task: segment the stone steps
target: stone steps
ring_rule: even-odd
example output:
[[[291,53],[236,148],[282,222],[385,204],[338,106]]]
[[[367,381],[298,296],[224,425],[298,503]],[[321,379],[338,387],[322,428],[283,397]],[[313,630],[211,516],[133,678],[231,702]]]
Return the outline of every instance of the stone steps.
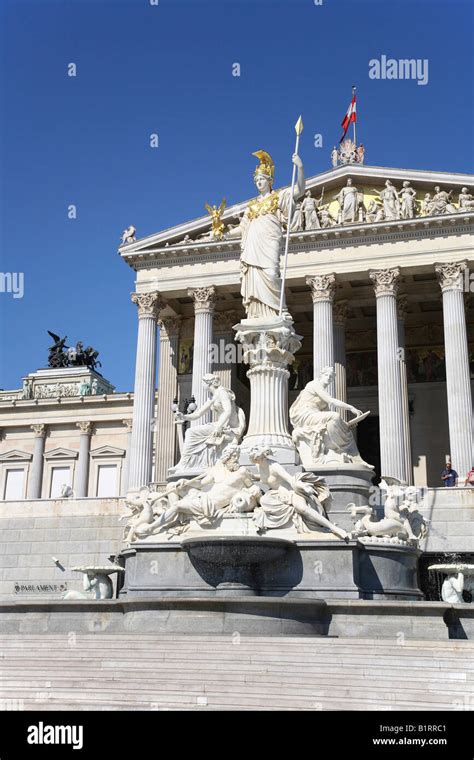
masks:
[[[0,707],[21,699],[22,709],[101,710],[233,710],[446,710],[474,708],[474,642],[464,641],[409,642],[398,646],[396,642],[329,638],[240,636],[237,644],[232,635],[198,635],[80,634],[72,640],[68,634],[30,634],[0,637]]]
[[[172,694],[156,691],[151,694],[149,700],[140,694],[136,700],[133,694],[114,697],[107,693],[102,698],[74,691],[64,692],[53,698],[41,698],[31,699],[31,691],[14,694],[14,700],[23,700],[23,709],[38,710],[115,710],[127,710],[131,709],[150,710],[176,709],[251,710],[359,710],[364,711],[395,710],[416,711],[414,710],[439,711],[462,709],[462,698],[442,700],[436,703],[421,698],[407,699],[399,699],[392,696],[371,698],[338,697],[331,695],[325,698],[317,694],[310,698],[294,697],[282,694],[277,697],[271,697],[266,694],[256,696],[247,692],[242,695],[232,693],[218,694],[185,695],[176,693]]]
[[[188,695],[209,693],[214,697],[220,693],[245,696],[250,689],[254,696],[258,694],[267,695],[269,689],[284,687],[285,697],[308,698],[350,697],[354,699],[362,699],[370,695],[372,700],[376,700],[389,698],[399,700],[408,699],[433,703],[453,702],[465,694],[465,684],[451,684],[451,688],[447,688],[445,684],[427,685],[419,682],[415,687],[404,679],[384,681],[382,686],[379,679],[362,679],[358,682],[352,679],[337,683],[331,678],[330,686],[323,687],[317,679],[304,681],[299,678],[292,682],[288,680],[268,679],[264,677],[246,677],[242,682],[230,677],[218,679],[208,678],[204,673],[185,680],[180,673],[177,678],[173,679],[150,676],[139,680],[128,676],[105,679],[101,677],[101,687],[97,686],[97,676],[56,679],[44,679],[24,680],[24,677],[2,679],[2,691],[6,694],[12,693],[16,694],[34,691],[40,693],[45,691],[56,697],[65,692],[79,690],[86,692],[89,696],[110,695],[118,684],[127,683],[127,696],[138,699],[146,693],[152,702],[156,693],[182,692]]]
[[[406,663],[402,663],[396,668],[387,668],[377,662],[377,677],[368,664],[364,666],[357,665],[347,666],[321,664],[304,666],[299,663],[282,667],[263,664],[256,666],[247,662],[219,663],[209,666],[200,666],[184,661],[173,665],[166,663],[148,665],[139,661],[130,664],[110,667],[107,663],[101,663],[101,670],[104,678],[128,676],[138,671],[158,677],[162,674],[166,677],[184,673],[190,677],[194,674],[205,674],[207,678],[219,678],[224,673],[237,680],[243,680],[247,677],[245,668],[254,675],[271,676],[283,680],[297,677],[302,680],[320,675],[344,681],[349,673],[352,679],[365,679],[378,678],[381,674],[385,680],[397,680],[408,675],[413,683],[426,683],[428,679],[435,679],[439,682],[452,682],[463,683],[474,681],[473,676],[467,671],[461,670],[460,662],[455,664],[456,670],[445,670],[432,668],[428,670],[420,669],[415,671]],[[29,677],[44,678],[50,680],[61,675],[67,669],[68,676],[74,678],[76,673],[95,676],[98,670],[89,660],[75,661],[58,666],[53,664],[26,664],[20,659],[12,663],[4,662],[0,669],[2,680],[9,677],[21,676],[27,665]]]

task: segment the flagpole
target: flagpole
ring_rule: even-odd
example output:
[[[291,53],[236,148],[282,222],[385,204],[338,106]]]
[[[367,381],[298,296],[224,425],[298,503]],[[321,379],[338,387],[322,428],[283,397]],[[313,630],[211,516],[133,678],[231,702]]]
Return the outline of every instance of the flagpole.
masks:
[[[293,164],[290,199],[285,245],[284,260],[279,309],[279,316],[282,316],[287,265],[290,229],[292,220],[292,216],[294,197],[294,189],[296,178],[296,164]],[[295,126],[296,136],[295,153],[298,153],[299,142],[300,136],[303,130],[303,124],[301,114]]]
[[[355,147],[357,147],[356,136],[356,122],[354,119],[353,124],[354,143]],[[352,88],[352,95],[354,99],[354,97],[356,92],[356,88],[354,85]]]

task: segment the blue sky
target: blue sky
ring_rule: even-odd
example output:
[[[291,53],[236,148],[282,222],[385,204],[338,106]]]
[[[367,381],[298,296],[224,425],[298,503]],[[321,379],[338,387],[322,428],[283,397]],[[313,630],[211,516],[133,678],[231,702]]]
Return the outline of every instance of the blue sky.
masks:
[[[25,294],[21,300],[0,292],[0,388],[19,387],[21,376],[47,364],[48,329],[95,346],[101,352],[103,374],[121,390],[133,389],[137,309],[129,302],[135,275],[116,253],[122,229],[133,222],[140,237],[203,214],[204,201],[219,202],[224,194],[230,204],[252,195],[253,150],[265,148],[275,159],[277,185],[290,181],[295,119],[302,112],[305,126],[300,151],[308,177],[329,168],[329,151],[340,136],[340,123],[350,100],[352,83],[358,87],[358,139],[366,145],[366,164],[463,172],[473,172],[473,3],[453,0],[354,1],[326,0],[318,7],[313,0],[223,0],[219,2],[164,0],[153,6],[149,0],[60,0],[53,2],[0,0],[1,173],[0,186],[0,272],[25,272]],[[368,79],[369,59],[381,57],[429,59],[429,81],[425,87],[411,81]],[[323,134],[323,148],[314,148],[313,134]],[[77,205],[77,219],[68,219],[68,205]],[[159,134],[159,148],[150,148],[151,133]],[[70,62],[77,65],[77,77],[66,76]],[[241,77],[232,76],[233,63],[241,64]]]

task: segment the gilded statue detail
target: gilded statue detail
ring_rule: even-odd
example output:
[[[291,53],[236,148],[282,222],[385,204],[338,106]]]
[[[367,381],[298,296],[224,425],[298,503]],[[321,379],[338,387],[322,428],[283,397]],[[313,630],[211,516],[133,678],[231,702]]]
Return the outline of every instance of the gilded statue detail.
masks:
[[[283,246],[283,225],[288,223],[291,201],[291,187],[274,192],[273,187],[275,166],[271,157],[267,152],[260,150],[253,154],[261,161],[254,172],[254,180],[260,196],[249,204],[239,225],[226,233],[226,238],[241,237],[241,293],[247,318],[261,318],[278,316],[279,311],[281,287],[280,262]],[[296,184],[292,199],[297,200],[303,196],[305,185],[303,166],[300,158],[295,152],[292,159],[298,171]],[[284,310],[287,314],[285,302],[283,303]]]

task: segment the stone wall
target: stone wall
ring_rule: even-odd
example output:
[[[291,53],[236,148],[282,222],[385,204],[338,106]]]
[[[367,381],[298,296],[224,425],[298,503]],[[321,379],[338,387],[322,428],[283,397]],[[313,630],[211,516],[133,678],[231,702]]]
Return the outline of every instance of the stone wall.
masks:
[[[428,489],[426,499],[427,505],[422,511],[424,516],[430,523],[430,528],[427,538],[422,544],[421,548],[426,552],[435,553],[443,552],[448,553],[474,553],[474,488],[462,488],[446,488]]]
[[[62,596],[61,586],[66,583],[68,589],[81,589],[82,574],[70,572],[69,567],[87,565],[107,565],[109,555],[115,553],[119,547],[124,524],[117,519],[125,511],[122,499],[78,499],[74,500],[32,500],[20,502],[1,502],[0,507],[0,598],[27,598],[44,599],[58,598]],[[49,591],[45,589],[23,590],[27,586],[43,586],[54,585],[57,589]],[[61,570],[53,561],[53,555],[66,570]]]

